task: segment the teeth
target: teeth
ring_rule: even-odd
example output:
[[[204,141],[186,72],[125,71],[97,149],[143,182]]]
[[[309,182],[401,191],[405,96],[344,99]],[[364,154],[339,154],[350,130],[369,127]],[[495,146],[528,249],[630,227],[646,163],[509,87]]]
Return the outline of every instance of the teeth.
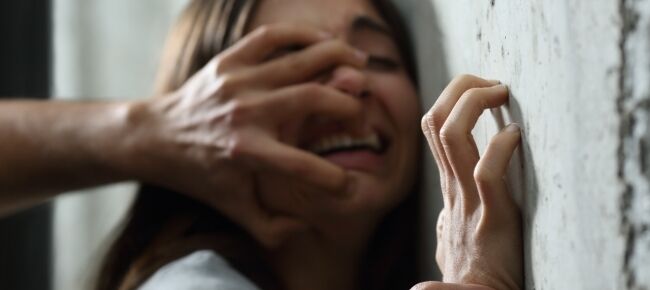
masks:
[[[373,148],[378,148],[378,150],[381,146],[381,143],[378,135],[377,134],[373,134],[370,138],[369,142]]]
[[[381,142],[379,136],[375,133],[362,137],[354,137],[347,135],[329,136],[323,138],[309,147],[309,151],[319,154],[339,149],[344,149],[348,148],[366,146],[374,150],[381,150]]]

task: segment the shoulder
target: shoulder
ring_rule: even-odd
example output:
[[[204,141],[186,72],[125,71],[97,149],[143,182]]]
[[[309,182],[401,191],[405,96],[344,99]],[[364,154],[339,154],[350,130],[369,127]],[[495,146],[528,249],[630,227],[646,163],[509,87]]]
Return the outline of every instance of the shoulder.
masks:
[[[207,250],[200,250],[170,263],[161,268],[138,289],[141,290],[248,290],[261,290],[248,279],[238,272],[222,257],[213,251]]]

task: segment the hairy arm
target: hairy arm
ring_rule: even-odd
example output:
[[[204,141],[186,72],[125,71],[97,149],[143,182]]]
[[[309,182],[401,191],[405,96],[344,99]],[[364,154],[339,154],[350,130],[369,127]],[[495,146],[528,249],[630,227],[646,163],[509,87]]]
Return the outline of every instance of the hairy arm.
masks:
[[[50,198],[59,192],[125,180],[124,173],[118,169],[118,165],[128,161],[124,150],[128,141],[125,133],[129,106],[125,103],[76,103],[68,102],[11,100],[0,102],[0,216]]]
[[[295,231],[305,229],[304,223],[293,216],[297,213],[277,214],[278,209],[266,207],[255,191],[254,178],[259,175],[290,177],[289,185],[306,195],[326,193],[334,199],[349,187],[346,173],[343,169],[284,140],[283,129],[292,128],[314,116],[341,119],[352,118],[360,113],[361,102],[349,94],[309,80],[336,64],[362,69],[367,64],[367,54],[317,29],[287,25],[271,25],[256,29],[233,46],[217,55],[174,92],[140,101],[119,103],[82,103],[14,101],[0,102],[0,215],[52,197],[58,192],[125,180],[136,180],[169,189],[206,203],[238,223],[263,244],[272,246]],[[298,44],[307,48],[282,56],[272,57],[279,49]],[[296,198],[288,194],[282,198]]]

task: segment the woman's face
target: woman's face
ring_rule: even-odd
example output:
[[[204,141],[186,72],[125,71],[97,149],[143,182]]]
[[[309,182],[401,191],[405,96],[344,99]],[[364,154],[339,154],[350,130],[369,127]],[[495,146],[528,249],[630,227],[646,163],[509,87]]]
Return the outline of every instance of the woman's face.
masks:
[[[413,184],[418,155],[419,109],[419,103],[414,83],[409,77],[405,64],[393,39],[391,29],[370,1],[360,0],[262,0],[251,22],[251,30],[264,25],[280,23],[314,27],[330,33],[335,37],[368,54],[369,58],[368,65],[361,70],[346,66],[338,66],[313,80],[350,94],[359,99],[363,105],[363,113],[353,120],[323,121],[326,117],[304,124],[297,139],[297,145],[316,154],[346,169],[356,185],[349,210],[358,213],[382,214],[391,209],[404,198]],[[261,190],[276,190],[263,185]],[[358,141],[360,146],[349,146]],[[379,139],[379,148],[374,144]]]

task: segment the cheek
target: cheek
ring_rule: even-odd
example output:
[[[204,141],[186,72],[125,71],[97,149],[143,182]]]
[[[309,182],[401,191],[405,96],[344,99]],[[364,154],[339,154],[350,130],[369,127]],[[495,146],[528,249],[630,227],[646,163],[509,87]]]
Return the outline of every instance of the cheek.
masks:
[[[420,101],[416,89],[410,80],[405,76],[387,76],[379,76],[375,77],[378,100],[382,105],[392,124],[394,133],[393,140],[395,146],[390,157],[390,165],[387,169],[385,182],[390,183],[391,192],[397,191],[391,194],[398,198],[401,196],[400,192],[404,192],[408,190],[415,178],[418,161],[418,157],[420,153],[420,124],[421,112]]]
[[[376,88],[379,93],[380,100],[383,104],[387,112],[395,123],[395,128],[396,132],[400,137],[413,136],[412,142],[416,142],[418,131],[421,111],[420,104],[416,89],[410,80],[405,76],[390,76],[376,77],[375,81]]]

